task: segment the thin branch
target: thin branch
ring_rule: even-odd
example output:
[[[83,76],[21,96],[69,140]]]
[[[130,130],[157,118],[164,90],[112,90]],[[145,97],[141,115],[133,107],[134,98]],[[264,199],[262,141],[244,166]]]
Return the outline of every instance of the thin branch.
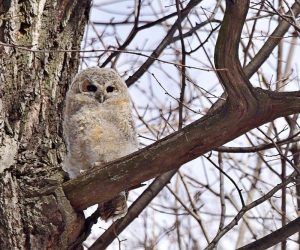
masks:
[[[197,210],[196,205],[190,193],[187,185],[184,179],[182,174],[181,174],[179,170],[178,173],[180,177],[189,199],[190,205],[191,203],[192,210],[197,216],[199,218],[198,222],[204,236],[208,244],[209,242],[209,238],[208,233],[206,229],[203,224],[203,222],[200,216],[197,212],[198,208]]]
[[[136,55],[150,59],[154,61],[158,61],[164,63],[180,67],[184,67],[194,69],[208,71],[223,71],[226,69],[219,69],[201,68],[189,65],[183,65],[179,63],[176,63],[154,57],[151,55],[147,55],[140,52],[136,52],[135,50],[128,50],[108,49],[101,49],[81,50],[76,50],[68,49],[70,50],[62,49],[31,49],[32,45],[27,45],[29,46],[23,45],[9,44],[1,42],[0,41],[0,46],[9,47],[16,49],[22,50],[34,53],[65,53],[69,52],[78,53],[85,53],[106,52],[106,53],[113,52],[118,52],[128,54]]]
[[[158,58],[159,56],[166,47],[170,42],[172,40],[175,33],[178,28],[178,24],[185,19],[192,9],[202,1],[203,0],[191,0],[186,7],[181,13],[180,20],[178,17],[177,19],[162,41],[152,53],[151,55],[135,73],[130,77],[126,80],[126,83],[129,87],[131,85],[139,79],[148,69],[153,63],[154,60],[151,57],[152,57]]]
[[[204,228],[203,223],[202,225],[202,221],[198,214],[196,213],[186,205],[176,193],[167,185],[166,186],[166,187],[170,192],[182,206],[188,213],[189,214],[196,220],[202,229]]]
[[[298,174],[300,174],[300,169],[289,159],[287,157],[281,150],[271,137],[267,136],[265,132],[258,128],[258,129],[261,133],[265,135],[265,137],[269,139],[274,145],[281,157],[291,165]]]
[[[149,186],[140,196],[130,207],[126,215],[122,218],[116,221],[97,239],[89,249],[91,250],[106,249],[119,234],[135,219],[161,190],[167,184],[177,171],[176,169],[162,175],[154,180]]]
[[[182,128],[183,124],[183,109],[184,99],[186,84],[186,77],[185,79],[186,72],[186,68],[184,67],[182,67],[180,73],[181,71],[181,88],[179,102],[179,129]],[[178,17],[178,28],[181,45],[181,49],[182,57],[181,64],[185,65],[186,63],[186,53],[184,41],[181,24],[182,22],[182,18],[180,8],[179,0],[176,0],[176,6]]]
[[[298,218],[290,222],[281,228],[267,235],[262,238],[251,243],[247,245],[237,249],[238,250],[254,250],[267,249],[283,241],[294,234],[300,231],[300,218]]]
[[[215,167],[224,175],[230,180],[235,187],[238,193],[243,207],[245,206],[245,204],[242,193],[241,194],[241,189],[240,189],[235,181],[223,170],[208,157],[205,157],[206,159],[210,161],[211,164]]]
[[[286,32],[287,32],[291,25],[290,23],[285,20],[281,20],[281,21],[274,31],[267,40],[262,47],[256,54],[256,55],[249,63],[244,69],[245,74],[249,79],[256,72],[271,54],[274,49],[278,44],[281,40]],[[290,17],[292,13],[297,17],[300,13],[300,4],[298,0],[296,0],[289,11],[285,14]]]
[[[270,143],[268,144],[264,144],[256,146],[250,147],[232,147],[222,146],[215,149],[213,150],[218,152],[235,153],[253,153],[276,147],[275,146],[274,143]],[[283,140],[276,141],[275,144],[280,145],[278,146],[284,145],[286,144],[300,141],[300,137],[296,137],[300,134],[300,132],[299,132],[294,135]]]
[[[139,0],[135,1],[135,5],[136,4],[134,13],[135,15],[135,19],[134,24],[131,31],[128,36],[125,42],[114,52],[107,58],[101,66],[101,67],[105,67],[112,59],[113,58],[120,54],[120,51],[123,51],[131,42],[134,39],[138,32],[138,27],[140,15],[141,5],[141,0]]]
[[[243,207],[240,211],[230,223],[222,230],[218,232],[218,233],[213,240],[205,249],[208,250],[214,249],[214,248],[219,240],[231,229],[238,224],[239,220],[242,218],[245,213],[254,207],[255,207],[266,201],[266,200],[271,198],[274,194],[282,188],[282,186],[285,186],[290,183],[294,181],[295,177],[298,174],[295,172],[289,176],[285,181],[286,182],[281,183],[276,186],[262,197]]]
[[[220,221],[218,231],[222,230],[224,226],[226,213],[225,195],[224,190],[225,190],[224,185],[224,174],[222,173],[223,169],[223,164],[222,153],[218,153],[218,156],[219,166],[222,171],[220,171],[220,198],[221,210]]]

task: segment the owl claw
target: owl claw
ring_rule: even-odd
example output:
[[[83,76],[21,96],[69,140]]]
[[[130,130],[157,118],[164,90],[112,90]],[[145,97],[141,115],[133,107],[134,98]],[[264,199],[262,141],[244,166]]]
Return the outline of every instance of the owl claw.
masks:
[[[107,202],[101,204],[100,203],[98,208],[99,210],[100,216],[103,220],[107,221],[109,219],[113,219],[111,220],[115,221],[123,217],[127,214],[128,209],[127,204],[127,193],[125,192],[121,192],[118,196],[111,200]]]

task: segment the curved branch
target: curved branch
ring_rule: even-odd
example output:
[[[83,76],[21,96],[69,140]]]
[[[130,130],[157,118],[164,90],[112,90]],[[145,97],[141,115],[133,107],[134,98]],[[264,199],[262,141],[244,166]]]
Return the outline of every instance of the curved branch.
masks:
[[[228,94],[228,101],[233,104],[235,103],[246,111],[256,102],[251,91],[252,87],[248,79],[244,73],[239,60],[238,51],[241,34],[248,10],[249,6],[249,0],[241,0],[236,3],[230,0],[226,0],[226,9],[221,28],[220,29],[215,51],[215,64],[217,69],[225,69],[227,70],[217,71],[217,73]]]
[[[271,54],[274,49],[279,43],[292,24],[286,20],[282,20],[261,48],[254,57],[244,69],[243,68],[244,73],[249,80],[252,76],[261,66],[267,59]],[[300,2],[297,0],[295,2],[290,9],[285,15],[286,16],[298,16],[300,13]],[[213,105],[214,109],[218,107],[223,105],[224,101],[220,100]],[[225,91],[222,95],[222,97],[227,97],[227,93]],[[226,40],[223,40],[224,43],[226,43]],[[212,109],[211,113],[214,110]],[[221,66],[218,68],[222,68]]]

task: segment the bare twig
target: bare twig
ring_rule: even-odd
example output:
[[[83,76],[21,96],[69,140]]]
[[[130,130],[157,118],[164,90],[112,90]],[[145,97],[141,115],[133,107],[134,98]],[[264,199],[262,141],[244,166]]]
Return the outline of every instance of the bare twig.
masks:
[[[212,241],[206,248],[208,250],[213,249],[216,245],[219,240],[232,228],[238,224],[238,222],[242,217],[245,213],[254,207],[257,206],[273,196],[274,194],[282,188],[282,186],[285,186],[290,183],[293,182],[295,177],[297,173],[295,172],[292,174],[287,178],[286,178],[285,182],[279,184],[267,193],[265,195],[249,204],[244,206],[232,221],[224,227],[224,229],[218,232],[218,233]]]

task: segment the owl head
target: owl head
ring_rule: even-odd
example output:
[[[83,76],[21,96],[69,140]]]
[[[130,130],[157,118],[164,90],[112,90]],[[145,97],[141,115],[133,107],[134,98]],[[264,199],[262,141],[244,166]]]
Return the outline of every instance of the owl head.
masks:
[[[129,96],[126,84],[115,70],[107,68],[92,67],[84,70],[78,73],[75,77],[71,85],[66,98],[67,102],[71,107],[66,107],[74,110],[72,111],[80,109],[79,103],[81,107],[84,104],[95,105],[99,105],[120,104],[121,102],[124,104],[129,103]]]

